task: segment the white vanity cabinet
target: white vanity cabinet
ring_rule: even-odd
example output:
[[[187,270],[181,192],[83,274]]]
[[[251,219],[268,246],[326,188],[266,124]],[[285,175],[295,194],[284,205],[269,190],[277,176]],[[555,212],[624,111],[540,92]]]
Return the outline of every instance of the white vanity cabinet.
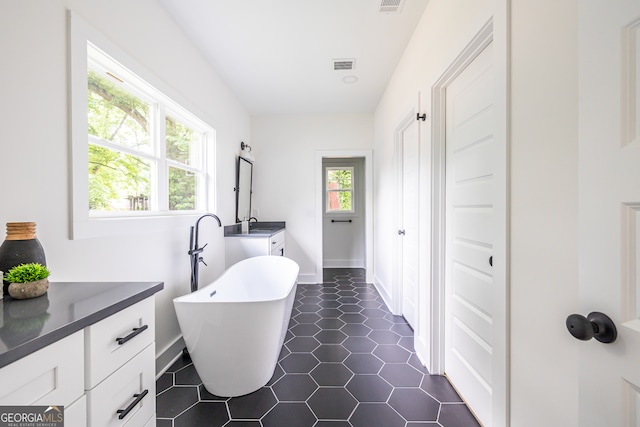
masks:
[[[268,255],[285,256],[285,230],[282,229],[272,234],[257,234],[237,235],[225,237],[226,266],[227,268],[241,260],[255,256]]]
[[[155,426],[155,297],[152,295],[119,310],[106,309],[109,313],[88,314],[83,322],[75,332],[39,349],[0,368],[0,405],[30,406],[35,405],[55,405],[64,406],[64,426],[69,427],[104,427],[111,426],[144,427]]]
[[[155,313],[154,298],[147,298],[111,316],[85,328],[85,355],[86,359],[84,380],[87,398],[87,427],[120,426],[145,426],[151,417],[155,417]]]

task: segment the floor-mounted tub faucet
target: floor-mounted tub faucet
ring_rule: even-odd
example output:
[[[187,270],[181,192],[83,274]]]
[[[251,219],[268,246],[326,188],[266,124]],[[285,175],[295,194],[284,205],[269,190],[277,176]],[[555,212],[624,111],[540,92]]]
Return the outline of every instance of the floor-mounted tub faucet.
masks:
[[[198,240],[199,232],[199,224],[202,219],[206,217],[213,217],[218,223],[220,228],[222,225],[220,219],[214,214],[208,213],[203,215],[196,221],[195,226],[191,226],[190,231],[190,249],[188,253],[191,258],[191,292],[198,290],[198,283],[199,263],[201,262],[207,265],[200,255],[203,251],[207,244],[199,248]]]

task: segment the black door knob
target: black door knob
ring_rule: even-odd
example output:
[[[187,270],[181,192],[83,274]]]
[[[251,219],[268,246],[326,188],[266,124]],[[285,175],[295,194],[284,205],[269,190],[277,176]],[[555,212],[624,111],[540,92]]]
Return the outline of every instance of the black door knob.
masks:
[[[615,341],[617,337],[617,330],[612,320],[605,314],[598,312],[592,312],[586,317],[579,314],[572,314],[567,317],[566,324],[568,331],[576,338],[582,340],[589,340],[593,338],[603,343],[611,343]]]

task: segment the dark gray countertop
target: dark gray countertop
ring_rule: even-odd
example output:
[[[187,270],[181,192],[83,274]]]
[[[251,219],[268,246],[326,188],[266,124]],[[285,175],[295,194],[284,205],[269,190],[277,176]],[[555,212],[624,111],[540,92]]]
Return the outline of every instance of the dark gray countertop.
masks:
[[[6,295],[0,302],[0,368],[124,309],[162,290],[164,286],[164,282],[51,282],[47,293],[37,298],[22,300],[16,300]]]
[[[263,222],[250,222],[249,233],[241,233],[241,224],[235,224],[224,227],[224,237],[269,237],[285,228],[285,221],[271,221],[269,222],[265,221]]]

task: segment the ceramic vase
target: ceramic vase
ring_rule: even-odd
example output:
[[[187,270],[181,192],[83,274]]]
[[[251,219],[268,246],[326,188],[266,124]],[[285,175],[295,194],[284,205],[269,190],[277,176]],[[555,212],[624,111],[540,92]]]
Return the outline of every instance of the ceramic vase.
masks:
[[[37,263],[46,266],[46,262],[44,250],[36,235],[36,222],[10,222],[6,224],[6,236],[5,240],[0,247],[0,271],[7,272],[12,268],[20,264]],[[10,283],[3,279],[3,295],[8,295],[8,287]]]

